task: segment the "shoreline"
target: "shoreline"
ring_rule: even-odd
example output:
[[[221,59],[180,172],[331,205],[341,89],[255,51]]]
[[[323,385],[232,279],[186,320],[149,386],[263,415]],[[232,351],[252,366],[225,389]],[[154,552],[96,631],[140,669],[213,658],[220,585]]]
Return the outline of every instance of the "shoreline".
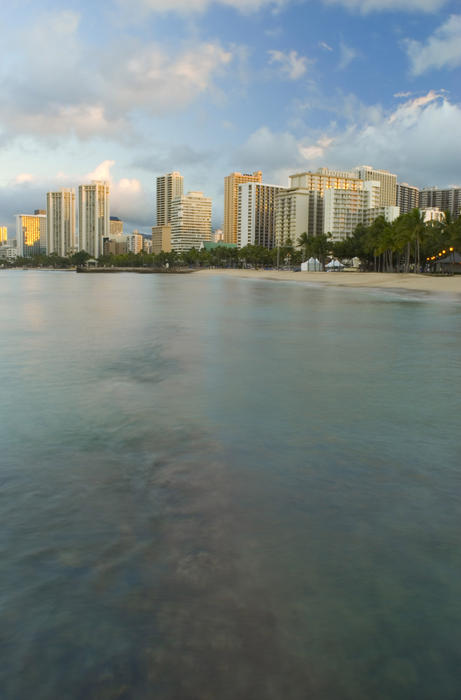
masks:
[[[197,271],[201,275],[215,275],[272,281],[296,282],[327,287],[341,287],[409,291],[422,293],[437,294],[459,295],[461,301],[461,275],[455,276],[433,276],[424,274],[404,273],[348,272],[299,272],[276,270],[216,269],[201,269]]]

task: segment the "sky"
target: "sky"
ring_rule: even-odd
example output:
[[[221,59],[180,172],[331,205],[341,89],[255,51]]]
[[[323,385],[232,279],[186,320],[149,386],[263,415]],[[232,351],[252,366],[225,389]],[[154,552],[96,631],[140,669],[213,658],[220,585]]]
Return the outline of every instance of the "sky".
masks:
[[[248,172],[263,170],[263,182],[287,186],[289,173],[328,167],[341,170],[364,164],[397,172],[399,181],[422,187],[461,184],[461,0],[103,0],[19,0],[1,5],[2,39],[0,122],[0,225],[7,225],[13,238],[14,215],[45,207],[46,192],[99,179],[111,181],[111,213],[126,222],[125,231],[149,232],[155,221],[155,177],[178,169],[184,176],[185,191],[200,190],[213,199],[213,225],[219,227],[223,219],[223,177],[233,171]]]

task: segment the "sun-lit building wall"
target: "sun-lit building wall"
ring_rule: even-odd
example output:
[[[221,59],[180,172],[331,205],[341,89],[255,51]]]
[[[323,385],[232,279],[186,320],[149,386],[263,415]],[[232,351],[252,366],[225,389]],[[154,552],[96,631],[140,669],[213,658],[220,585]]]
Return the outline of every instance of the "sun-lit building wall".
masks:
[[[47,254],[47,216],[42,214],[38,215],[29,215],[21,214],[16,216],[16,232],[18,255],[22,257],[31,257],[35,255]]]

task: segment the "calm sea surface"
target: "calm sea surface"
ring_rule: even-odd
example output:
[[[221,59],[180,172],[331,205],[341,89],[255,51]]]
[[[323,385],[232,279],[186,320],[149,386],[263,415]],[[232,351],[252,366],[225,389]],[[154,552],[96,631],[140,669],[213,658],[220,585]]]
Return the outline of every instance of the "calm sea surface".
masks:
[[[461,684],[461,305],[455,302],[375,291],[318,288],[305,285],[209,276],[78,275],[66,272],[0,271],[0,697],[5,700],[459,700]]]

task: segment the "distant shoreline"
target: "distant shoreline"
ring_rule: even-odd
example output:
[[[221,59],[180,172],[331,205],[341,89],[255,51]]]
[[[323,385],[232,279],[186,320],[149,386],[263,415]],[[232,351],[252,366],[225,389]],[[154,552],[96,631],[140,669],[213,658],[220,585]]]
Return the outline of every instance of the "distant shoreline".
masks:
[[[199,269],[200,275],[222,275],[230,277],[278,281],[307,283],[327,287],[373,288],[419,292],[424,293],[459,295],[461,301],[461,275],[455,276],[433,276],[424,274],[402,273],[352,272],[298,272],[278,270],[211,269]]]

